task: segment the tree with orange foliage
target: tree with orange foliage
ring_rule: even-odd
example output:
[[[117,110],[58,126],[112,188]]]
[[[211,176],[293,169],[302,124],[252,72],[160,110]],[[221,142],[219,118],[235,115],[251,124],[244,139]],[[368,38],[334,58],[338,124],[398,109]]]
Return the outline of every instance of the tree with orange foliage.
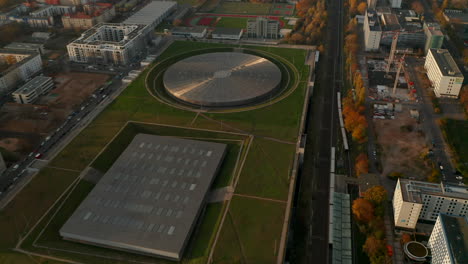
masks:
[[[468,113],[468,85],[464,85],[466,86],[463,86],[459,96],[460,97],[460,101],[464,106],[465,113]]]
[[[402,237],[401,238],[401,242],[403,245],[411,241],[412,241],[412,240],[411,236],[407,233],[403,233]]]
[[[383,202],[387,200],[387,192],[384,188],[383,186],[377,185],[379,186],[374,186],[370,188],[365,192],[363,194],[363,198],[371,202],[375,205],[379,205],[383,203]]]
[[[411,3],[411,7],[416,13],[420,15],[424,13],[424,11],[425,11],[423,6],[421,2],[419,1],[415,1]]]
[[[306,38],[300,33],[295,33],[291,35],[290,40],[289,40],[291,44],[299,44],[305,42]]]
[[[374,212],[374,207],[372,203],[362,198],[357,198],[359,199],[354,200],[352,206],[352,211],[357,220],[364,223],[368,223],[372,221],[375,217]]]
[[[6,56],[5,60],[8,65],[12,65],[17,63],[17,61],[15,57],[16,56],[11,55],[7,55],[9,56]]]
[[[367,4],[366,2],[362,2],[357,6],[357,10],[359,14],[364,15],[367,9]]]
[[[369,166],[368,163],[368,158],[366,154],[364,153],[360,153],[356,158],[355,167],[356,175],[359,176],[362,174],[368,173]]]
[[[351,15],[354,15],[356,12],[358,4],[358,0],[349,0],[349,11]]]

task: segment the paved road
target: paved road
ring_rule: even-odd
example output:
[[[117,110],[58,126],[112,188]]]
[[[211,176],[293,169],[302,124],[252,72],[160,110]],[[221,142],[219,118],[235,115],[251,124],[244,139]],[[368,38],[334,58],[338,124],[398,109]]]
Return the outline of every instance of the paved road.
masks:
[[[307,138],[305,149],[304,163],[300,178],[297,202],[295,210],[292,230],[294,239],[293,246],[295,251],[290,253],[289,257],[292,263],[318,263],[325,264],[331,262],[328,242],[329,214],[329,183],[331,147],[336,145],[336,130],[338,121],[336,105],[336,91],[341,88],[342,66],[343,1],[327,0],[329,18],[326,37],[327,49],[319,64],[319,72],[308,115]]]

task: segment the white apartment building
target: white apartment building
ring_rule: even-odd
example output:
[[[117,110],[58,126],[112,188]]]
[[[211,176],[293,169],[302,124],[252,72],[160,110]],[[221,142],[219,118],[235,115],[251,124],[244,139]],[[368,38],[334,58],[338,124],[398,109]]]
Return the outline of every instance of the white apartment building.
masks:
[[[86,31],[77,39],[67,45],[68,53],[71,61],[83,63],[98,63],[107,64],[126,65],[142,51],[146,48],[146,42],[148,38],[147,26],[135,24],[129,25],[107,23],[105,24],[100,24]]]
[[[37,100],[41,95],[45,94],[49,91],[54,87],[54,83],[52,77],[41,76],[37,76],[15,91],[11,94],[16,103],[25,104],[30,104]]]
[[[389,0],[390,4],[392,8],[401,8],[401,6],[402,0]]]
[[[464,77],[454,60],[450,54],[447,49],[429,49],[424,66],[427,72],[427,75],[433,86],[436,97],[440,97],[457,98],[460,92],[464,79]]]
[[[88,29],[100,23],[104,23],[109,21],[115,17],[115,7],[110,4],[106,3],[97,3],[94,5],[84,5],[83,8],[84,12],[69,14],[62,16],[62,24],[65,29]]]
[[[14,87],[18,82],[27,80],[28,79],[38,72],[42,70],[42,62],[40,54],[36,52],[19,51],[13,50],[8,50],[2,49],[0,52],[0,64],[4,69],[0,74],[0,94],[4,94]]]
[[[428,244],[431,249],[432,257],[431,264],[459,264],[468,262],[468,217],[452,216],[440,214],[432,231]]]
[[[269,19],[264,17],[258,17],[255,19],[249,19],[247,22],[247,36],[253,38],[262,38],[277,39],[279,36],[280,24],[278,20]]]
[[[48,5],[46,6],[41,8],[37,10],[30,12],[30,16],[37,17],[45,17],[61,15],[72,13],[76,12],[76,7],[74,6],[70,6],[52,5]]]
[[[368,51],[376,51],[379,49],[381,37],[382,35],[382,29],[380,25],[379,18],[375,10],[369,8],[366,12],[364,20],[364,38],[365,50]]]
[[[454,186],[418,181],[403,179],[399,179],[396,185],[393,199],[394,221],[395,227],[406,229],[415,229],[417,222],[422,220],[432,222],[436,221],[438,214],[441,213],[459,216],[466,216],[468,213],[468,193],[467,189],[460,186]]]

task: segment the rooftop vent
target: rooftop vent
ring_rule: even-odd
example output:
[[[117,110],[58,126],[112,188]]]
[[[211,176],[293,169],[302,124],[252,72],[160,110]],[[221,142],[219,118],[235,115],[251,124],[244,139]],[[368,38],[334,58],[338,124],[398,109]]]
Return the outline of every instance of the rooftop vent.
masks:
[[[455,71],[451,70],[452,71],[448,71],[449,76],[450,75],[454,75],[455,73]]]

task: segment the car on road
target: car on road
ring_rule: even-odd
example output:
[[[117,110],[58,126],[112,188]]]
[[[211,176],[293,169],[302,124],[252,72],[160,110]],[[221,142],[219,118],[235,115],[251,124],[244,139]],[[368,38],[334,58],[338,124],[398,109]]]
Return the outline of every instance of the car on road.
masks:
[[[458,180],[462,180],[464,178],[461,176],[456,176],[457,181]]]
[[[40,159],[42,156],[42,154],[40,153],[36,153],[36,155],[34,156],[36,159]]]
[[[12,170],[15,170],[19,168],[19,164],[15,164],[12,168]]]

